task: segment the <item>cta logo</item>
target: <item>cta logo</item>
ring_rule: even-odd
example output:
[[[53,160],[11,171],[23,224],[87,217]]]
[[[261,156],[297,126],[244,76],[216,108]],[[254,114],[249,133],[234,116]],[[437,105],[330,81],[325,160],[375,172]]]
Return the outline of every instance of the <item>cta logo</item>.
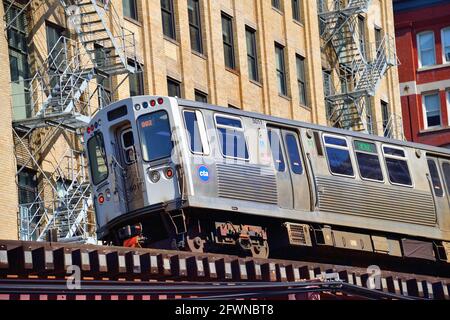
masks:
[[[208,182],[210,177],[209,170],[206,166],[200,166],[198,170],[198,174],[201,181],[202,180],[204,182]]]

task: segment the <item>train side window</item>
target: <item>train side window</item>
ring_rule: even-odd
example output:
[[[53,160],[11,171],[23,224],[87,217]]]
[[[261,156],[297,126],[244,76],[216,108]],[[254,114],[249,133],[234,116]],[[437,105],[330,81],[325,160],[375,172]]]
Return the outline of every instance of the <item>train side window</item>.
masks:
[[[197,154],[209,154],[209,147],[206,135],[206,130],[202,113],[200,111],[186,110],[182,113],[184,113],[184,119],[186,128],[188,133],[188,137],[190,142],[190,149],[192,153]]]
[[[132,129],[130,129],[123,132],[122,132],[121,136],[122,142],[122,146],[124,151],[126,164],[131,164],[135,162],[136,160],[135,154],[134,139],[133,133]]]
[[[447,187],[447,191],[449,195],[450,193],[450,163],[445,162],[444,164],[443,162],[442,169],[443,173],[445,182]]]
[[[298,141],[297,137],[293,134],[289,133],[287,134],[286,135],[286,144],[288,152],[289,160],[291,169],[294,174],[302,174],[303,170],[300,153]]]
[[[412,186],[412,181],[405,152],[403,149],[393,147],[383,146],[383,152],[386,164],[390,182],[393,184],[408,186]]]
[[[87,142],[88,147],[89,165],[91,173],[93,184],[97,185],[101,183],[107,179],[108,175],[108,170],[106,154],[104,146],[103,133],[96,133],[93,137],[89,139],[88,144]]]
[[[215,121],[222,153],[224,157],[237,159],[248,160],[249,156],[244,131],[241,120],[239,118],[222,115],[215,115]]]
[[[355,152],[359,170],[362,178],[368,180],[373,180],[382,182],[384,179],[382,171],[379,157],[377,149],[376,144],[363,141],[355,140],[354,143]]]
[[[431,178],[432,183],[435,195],[438,197],[443,197],[444,194],[442,185],[438,170],[438,168],[434,159],[429,159],[427,160]]]
[[[324,140],[326,153],[330,170],[332,174],[354,177],[354,172],[350,155],[349,147],[345,138],[335,137],[337,136],[324,135]]]
[[[282,144],[281,139],[279,135],[275,130],[269,129],[268,132],[269,143],[271,148],[274,164],[276,170],[280,172],[284,172],[286,167],[282,149]]]

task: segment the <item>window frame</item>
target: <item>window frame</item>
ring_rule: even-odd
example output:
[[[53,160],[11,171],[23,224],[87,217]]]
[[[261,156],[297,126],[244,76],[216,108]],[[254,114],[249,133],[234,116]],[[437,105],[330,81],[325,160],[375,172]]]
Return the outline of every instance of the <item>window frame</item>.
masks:
[[[232,159],[236,160],[249,161],[250,159],[250,153],[248,147],[248,143],[247,138],[245,134],[245,129],[244,124],[241,117],[233,116],[221,113],[214,113],[214,121],[217,141],[218,141],[220,151],[223,157],[227,159]],[[243,133],[245,144],[246,149],[248,154],[248,158],[243,158],[225,155],[223,151],[223,148],[221,144],[221,140],[219,132],[219,128],[231,129],[237,131],[239,131],[244,132]],[[234,120],[238,120],[241,124],[241,128],[234,127],[220,124],[217,123],[217,117],[220,117]]]
[[[298,87],[299,101],[300,105],[305,106],[309,105],[308,104],[307,94],[306,73],[306,66],[305,57],[302,56],[298,54],[296,54],[296,63],[297,83]],[[300,88],[302,85],[303,96],[299,93],[301,92]],[[299,70],[299,62],[300,62],[302,70]]]
[[[373,182],[384,184],[386,180],[385,176],[385,172],[383,170],[382,161],[380,157],[379,146],[373,141],[368,141],[361,139],[353,139],[353,148],[356,165],[356,166],[358,170],[359,177],[363,180]],[[373,153],[357,150],[355,144],[358,140],[358,142],[369,143],[374,144],[376,148],[376,155],[378,159],[383,179],[384,180],[377,180],[364,177],[363,176],[361,172],[359,163],[357,155],[357,153],[362,153],[371,155],[375,155],[374,153]]]
[[[305,167],[302,150],[300,143],[300,138],[297,132],[290,131],[285,133],[283,137],[287,155],[287,162],[291,173],[295,175],[301,176],[305,174]],[[294,139],[296,144],[300,162],[301,172],[301,173],[294,172],[293,167],[291,160],[292,161],[290,154],[289,143],[288,145],[287,138],[288,136],[292,136]]]
[[[198,20],[198,25],[192,23],[189,18],[189,5],[188,8],[188,19],[190,40],[191,50],[202,55],[204,54],[203,39],[202,28],[201,9],[200,7],[201,5],[199,0],[190,0],[195,3],[194,8],[194,12],[197,16]],[[191,34],[191,28],[195,29],[198,35],[198,39],[192,39]],[[192,45],[193,41],[198,41],[197,45],[198,43],[199,50],[195,50]]]
[[[201,155],[206,156],[210,155],[210,147],[207,134],[206,126],[203,113],[199,109],[184,108],[182,111],[183,122],[187,133],[188,129],[187,129],[185,113],[190,112],[195,114],[197,120],[198,128],[202,145],[203,151],[204,152],[197,152],[193,150],[192,151],[190,140],[188,136],[187,135],[188,147],[192,154],[197,155]]]
[[[441,172],[438,158],[435,158],[427,156],[426,161],[427,159],[427,165],[429,172],[430,181],[432,186],[433,192],[433,196],[436,198],[446,198],[447,195],[446,190],[446,182],[441,174]],[[437,196],[435,186],[433,179],[433,175],[431,172],[429,162],[433,162],[436,169],[437,177],[438,175],[439,182],[441,185],[442,190],[442,194]]]
[[[275,42],[275,67],[277,83],[278,94],[285,97],[288,97],[289,93],[287,79],[286,61],[285,52],[285,46],[282,45],[277,42]],[[280,92],[282,91],[280,87],[278,87],[280,84],[278,83],[279,79],[278,78],[279,74],[282,75],[282,79],[284,87],[284,92]],[[279,51],[278,50],[282,51],[281,52],[281,58],[282,70],[278,69],[278,55]]]
[[[441,29],[441,41],[443,65],[449,63],[450,65],[450,41],[446,45],[444,34],[446,31],[450,33],[450,26],[449,26]],[[449,49],[449,59],[446,58],[445,51],[446,47],[448,47]]]
[[[160,2],[162,21],[163,36],[173,40],[177,41],[176,21],[175,20],[175,10],[173,2],[173,0],[166,0],[170,2],[169,3],[170,8],[168,9],[162,7]],[[172,34],[169,35],[165,33],[164,28],[164,13],[169,14],[170,18],[170,22],[172,31]]]
[[[139,21],[138,5],[137,0],[122,0],[122,7],[124,17],[127,18],[131,19],[135,21]],[[131,14],[131,16],[125,15],[124,5],[124,1],[132,1],[134,4],[134,10],[130,10]]]
[[[450,160],[444,158],[442,162],[440,161],[438,162],[440,162],[439,166],[441,170],[442,176],[442,180],[445,185],[448,197],[450,197],[450,184],[447,183],[447,178],[446,173],[444,167],[448,165],[450,171]]]
[[[301,11],[302,4],[302,0],[291,0],[292,12],[292,16],[293,20],[297,22],[302,23],[302,9]]]
[[[194,97],[196,102],[203,103],[208,103],[208,94],[200,90],[196,89],[194,89]],[[197,100],[198,95],[199,96],[205,97],[206,101],[201,101]]]
[[[88,156],[89,164],[89,168],[91,176],[91,179],[94,186],[97,186],[101,184],[106,181],[109,177],[110,172],[109,174],[108,158],[106,154],[104,139],[103,133],[101,132],[96,132],[87,142],[87,149],[89,153],[89,158]],[[103,157],[103,161],[105,162],[106,169],[106,173],[104,178],[102,180],[98,181],[94,181],[94,175],[92,171],[92,166],[90,153],[89,146],[90,141],[96,138],[98,136],[100,136],[103,147],[105,153]]]
[[[236,70],[236,58],[234,41],[234,21],[233,17],[229,15],[222,11],[221,14],[222,36],[222,41],[224,56],[224,64],[226,69]],[[230,41],[229,43],[225,41],[224,37],[223,36],[224,32],[224,28],[223,23],[225,19],[229,25],[228,24],[229,28],[230,36],[229,34]],[[228,66],[226,62],[227,61],[225,53],[225,46],[231,48],[231,66]]]
[[[173,97],[182,98],[182,94],[181,90],[182,90],[181,86],[181,82],[171,77],[167,77],[167,92],[169,97]],[[170,82],[176,85],[178,89],[178,94],[179,95],[175,96],[170,95],[169,90],[169,84]]]
[[[404,148],[391,145],[387,144],[382,144],[381,146],[384,163],[386,170],[388,181],[391,185],[404,187],[413,188],[415,187],[415,185],[413,177],[411,174],[411,170],[409,161],[406,150]],[[396,159],[399,160],[406,161],[410,178],[411,180],[411,185],[402,184],[398,183],[392,182],[390,178],[389,169],[386,160],[386,158]],[[397,150],[403,151],[405,157],[398,156],[387,154],[385,152],[385,147]]]
[[[431,92],[426,92],[421,94],[422,106],[423,117],[423,121],[424,129],[430,129],[441,128],[443,123],[442,114],[441,101],[440,91],[433,91]],[[425,103],[425,97],[428,96],[434,96],[432,95],[437,95],[439,104],[439,109],[438,107],[439,113],[440,123],[439,125],[431,126],[428,125],[428,120],[427,111]]]
[[[121,142],[121,149],[125,152],[127,153],[128,151],[133,149],[134,152],[136,152],[135,147],[136,142],[134,138],[133,130],[131,127],[121,132],[120,136]],[[127,148],[125,146],[124,135],[128,133],[131,132],[133,137],[133,142],[134,142],[132,146]],[[124,158],[125,164],[130,165],[136,163],[137,160],[136,157],[134,161],[128,161],[126,155]]]
[[[160,157],[155,159],[147,160],[145,159],[143,149],[142,151],[143,141],[141,136],[142,134],[142,128],[139,127],[139,120],[144,117],[150,115],[160,112],[162,112],[166,113],[169,126],[169,128],[171,136],[171,145],[172,143],[171,156],[174,151],[174,147],[175,147],[174,143],[172,140],[172,125],[169,113],[165,110],[163,109],[159,109],[161,110],[156,110],[152,112],[142,114],[135,120],[138,128],[138,132],[139,146],[142,158],[142,160],[146,163],[151,163],[159,161],[160,161],[169,157]]]
[[[273,8],[281,12],[282,12],[282,1],[280,0],[271,0],[271,2],[272,8]]]
[[[324,153],[329,171],[332,175],[337,176],[348,178],[356,179],[356,170],[354,170],[354,159],[352,159],[352,151],[350,147],[351,145],[346,137],[327,133],[323,133],[322,138]],[[348,175],[337,173],[332,172],[329,159],[327,150],[327,146],[329,146],[336,149],[344,150],[348,151],[350,160],[352,167],[353,175]],[[347,145],[346,147],[327,143],[326,142],[325,137],[336,138],[341,140],[345,140]]]
[[[247,25],[245,27],[246,38],[247,48],[247,53],[248,75],[250,80],[255,82],[260,83],[259,66],[258,52],[257,39],[257,30]],[[249,60],[252,60],[255,67],[255,78],[251,77],[250,66]],[[250,33],[251,35],[251,43],[252,49],[254,52],[254,56],[250,54],[248,46],[248,38],[247,38]]]
[[[436,47],[434,31],[432,30],[428,30],[417,33],[416,38],[417,45],[418,59],[418,64],[419,68],[431,67],[432,66],[437,64],[436,57]],[[423,65],[422,62],[422,56],[421,52],[422,52],[420,44],[420,37],[426,34],[431,34],[433,39],[433,49],[434,63],[429,65]]]

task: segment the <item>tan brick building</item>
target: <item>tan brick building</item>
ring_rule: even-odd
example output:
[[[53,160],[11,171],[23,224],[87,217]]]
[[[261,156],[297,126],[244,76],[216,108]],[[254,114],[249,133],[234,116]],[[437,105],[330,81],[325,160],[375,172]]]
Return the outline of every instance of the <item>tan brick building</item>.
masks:
[[[0,15],[6,15],[6,31],[0,39],[0,76],[1,96],[4,103],[0,127],[0,161],[2,172],[0,179],[0,238],[24,238],[24,228],[30,239],[35,239],[49,231],[46,225],[61,207],[60,197],[72,197],[77,188],[76,197],[89,196],[78,189],[84,173],[77,134],[81,127],[79,115],[91,115],[99,105],[105,91],[109,100],[125,98],[132,94],[176,95],[193,100],[205,100],[209,103],[317,123],[399,137],[401,130],[392,119],[401,114],[395,53],[390,41],[394,34],[392,2],[387,0],[316,1],[312,0],[122,0],[102,1],[98,0],[64,1],[55,0],[3,1]],[[64,93],[65,108],[57,109],[49,98],[58,82],[68,78],[60,75],[68,69],[80,70],[78,79],[88,78],[87,86],[77,82],[71,99]],[[60,59],[71,60],[61,72]],[[27,227],[18,217],[28,215]],[[88,69],[89,62],[93,64],[92,75]],[[66,50],[58,57],[57,50]],[[107,61],[102,67],[98,60]],[[78,55],[81,46],[85,52]],[[82,92],[81,99],[75,92]]]

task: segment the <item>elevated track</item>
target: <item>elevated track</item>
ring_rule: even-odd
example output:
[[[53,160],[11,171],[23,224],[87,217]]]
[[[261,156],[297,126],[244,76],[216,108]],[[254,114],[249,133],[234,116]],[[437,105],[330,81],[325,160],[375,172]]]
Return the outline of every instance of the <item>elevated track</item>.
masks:
[[[186,252],[55,243],[8,241],[0,241],[0,299],[15,300],[40,300],[91,299],[95,300],[126,299],[219,299],[279,298],[287,299],[449,299],[450,279],[425,275],[412,274],[383,270],[375,270],[359,267],[309,262],[266,259],[243,258],[235,256]]]

